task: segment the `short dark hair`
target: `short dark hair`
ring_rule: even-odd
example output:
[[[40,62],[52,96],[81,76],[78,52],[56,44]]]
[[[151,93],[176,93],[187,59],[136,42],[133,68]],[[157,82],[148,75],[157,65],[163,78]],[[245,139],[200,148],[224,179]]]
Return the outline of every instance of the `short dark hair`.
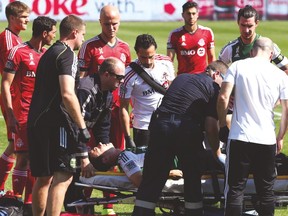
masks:
[[[243,8],[242,8],[238,11],[238,15],[237,22],[239,23],[240,18],[243,17],[246,19],[253,17],[255,17],[255,21],[258,21],[259,19],[259,14],[255,8],[254,9],[251,5],[247,5]]]
[[[112,164],[104,163],[102,159],[103,157],[111,151],[113,151],[113,148],[109,148],[111,149],[106,150],[104,153],[97,157],[91,157],[91,155],[89,155],[89,159],[91,164],[93,165],[96,170],[101,171],[107,171],[111,169],[112,167],[116,165],[117,164]]]
[[[66,37],[70,35],[75,29],[79,29],[83,27],[81,26],[85,26],[85,22],[79,17],[75,15],[68,15],[61,21],[60,26],[60,38],[62,37]]]
[[[35,20],[34,18],[32,29],[32,35],[33,37],[37,37],[41,35],[44,31],[50,32],[52,30],[53,26],[56,26],[57,22],[57,21],[53,19],[46,16],[38,16]]]
[[[138,52],[140,48],[147,49],[151,46],[154,45],[156,50],[157,48],[157,44],[153,36],[148,34],[142,34],[137,36],[134,48],[136,52]]]
[[[188,1],[182,5],[182,12],[186,11],[188,9],[192,8],[196,8],[198,11],[198,4],[196,2],[190,1]]]
[[[118,59],[117,59],[114,57],[109,57],[105,59],[100,66],[99,70],[98,71],[98,72],[100,75],[105,73],[106,71],[112,73],[117,69],[117,65]]]
[[[26,4],[20,1],[15,1],[10,3],[6,6],[5,10],[5,14],[7,19],[9,20],[9,16],[13,16],[18,17],[24,12],[26,12],[30,13],[31,10],[30,9]]]
[[[225,76],[226,73],[228,69],[228,65],[222,61],[220,60],[216,60],[214,61],[213,61],[210,63],[209,64],[206,68],[205,72],[208,73],[209,73],[210,70],[215,71],[219,71],[221,74],[221,76]]]

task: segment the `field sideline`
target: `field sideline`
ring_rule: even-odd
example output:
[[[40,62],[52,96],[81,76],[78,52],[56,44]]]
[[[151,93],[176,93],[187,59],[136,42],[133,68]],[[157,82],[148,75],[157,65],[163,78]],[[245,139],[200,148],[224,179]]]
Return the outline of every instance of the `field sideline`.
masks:
[[[166,54],[166,44],[169,33],[172,30],[183,25],[182,21],[178,22],[122,22],[118,34],[119,38],[127,42],[130,46],[132,57],[133,59],[137,58],[133,47],[134,47],[135,40],[137,35],[147,33],[154,36],[158,45],[157,53]],[[199,20],[198,24],[211,28],[213,30],[215,38],[216,53],[217,57],[222,47],[228,42],[238,37],[239,33],[238,27],[236,21],[215,21]],[[288,25],[287,21],[260,21],[259,25],[257,29],[257,33],[270,38],[281,48],[283,54],[288,56]],[[89,39],[101,32],[98,20],[94,22],[87,22],[85,40]],[[4,151],[7,143],[6,138],[6,131],[3,118],[0,118],[0,154]],[[131,205],[115,205],[115,211],[121,215],[130,215],[132,207]],[[24,42],[25,41],[29,40],[31,36],[32,22],[29,25],[28,30],[20,34]],[[277,210],[275,216],[282,216],[287,215],[288,210]],[[7,26],[7,22],[0,22],[0,27],[1,31]],[[288,154],[288,141],[286,137],[284,152]],[[11,183],[10,180],[7,184],[7,189],[11,189]],[[281,113],[280,108],[276,108],[276,111]],[[60,21],[56,24],[58,29]],[[177,63],[175,63],[175,70],[177,67]],[[58,31],[56,38],[59,38]],[[99,212],[99,207],[97,207],[97,212]]]

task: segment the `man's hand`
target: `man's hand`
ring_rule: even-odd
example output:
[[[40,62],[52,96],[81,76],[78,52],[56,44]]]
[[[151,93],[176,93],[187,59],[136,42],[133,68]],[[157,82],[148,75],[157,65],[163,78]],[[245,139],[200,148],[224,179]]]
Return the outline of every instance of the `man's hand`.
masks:
[[[82,128],[84,129],[79,129],[79,133],[78,140],[79,142],[86,143],[90,140],[91,136],[87,128]]]
[[[7,123],[8,129],[12,132],[17,134],[18,132],[19,127],[19,123],[15,116],[13,111],[9,112],[7,112]]]
[[[88,158],[83,158],[85,159],[81,159],[81,176],[88,178],[94,176],[96,171],[96,170],[90,162]]]
[[[136,148],[136,146],[134,142],[130,136],[125,136],[126,149],[127,148]]]
[[[229,132],[229,127],[228,129],[227,125],[225,126],[220,128],[219,133],[219,140],[225,143],[227,143]]]

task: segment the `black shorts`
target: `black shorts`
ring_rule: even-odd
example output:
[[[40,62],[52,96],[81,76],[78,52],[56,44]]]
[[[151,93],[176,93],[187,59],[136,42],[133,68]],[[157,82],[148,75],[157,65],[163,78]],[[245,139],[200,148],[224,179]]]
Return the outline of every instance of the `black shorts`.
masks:
[[[56,126],[46,126],[48,125],[43,126],[37,125],[37,126],[28,128],[29,152],[30,161],[30,165],[32,176],[37,177],[52,176],[56,171],[60,171],[72,173],[75,173],[77,168],[76,161],[74,154],[76,152],[75,147],[77,144],[74,137],[70,135],[64,127]]]

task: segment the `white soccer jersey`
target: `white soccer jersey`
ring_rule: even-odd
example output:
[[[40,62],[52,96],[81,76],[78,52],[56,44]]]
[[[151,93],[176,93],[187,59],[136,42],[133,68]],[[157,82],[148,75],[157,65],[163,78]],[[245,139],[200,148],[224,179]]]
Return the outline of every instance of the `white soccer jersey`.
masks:
[[[230,42],[225,46],[224,46],[220,52],[219,56],[219,60],[221,60],[225,63],[229,65],[233,62],[234,62],[241,59],[245,59],[249,57],[250,57],[250,52],[256,39],[260,38],[261,37],[258,33],[254,41],[250,44],[245,44],[241,41],[240,37]],[[288,60],[285,56],[281,54],[281,51],[279,47],[274,42],[274,48],[273,53],[272,60],[275,64],[279,68],[288,64]]]
[[[132,175],[137,172],[142,171],[143,166],[144,162],[145,153],[137,154],[132,153],[134,152],[128,151],[125,151],[121,152],[118,158],[118,163],[119,165],[123,170],[127,176],[128,178]]]
[[[147,130],[149,125],[151,116],[154,110],[160,105],[163,95],[157,92],[148,84],[134,71],[128,66],[126,69],[126,76],[123,84],[121,85],[119,94],[121,98],[131,98],[132,100],[134,118],[133,123],[133,127],[138,129]],[[173,64],[171,60],[166,56],[158,55],[155,56],[154,67],[152,68],[144,68],[145,71],[157,82],[164,87],[168,89],[168,81],[172,81],[175,77],[175,72]],[[136,63],[140,64],[138,60],[135,60]]]
[[[266,60],[260,57],[255,57],[237,61],[230,66],[225,77],[224,82],[228,82],[233,84],[235,89],[235,95],[232,119],[231,128],[229,135],[229,139],[242,140],[240,141],[271,145],[276,143],[275,131],[275,127],[273,119],[274,115],[273,110],[277,101],[280,99],[288,99],[288,78],[285,73]]]

